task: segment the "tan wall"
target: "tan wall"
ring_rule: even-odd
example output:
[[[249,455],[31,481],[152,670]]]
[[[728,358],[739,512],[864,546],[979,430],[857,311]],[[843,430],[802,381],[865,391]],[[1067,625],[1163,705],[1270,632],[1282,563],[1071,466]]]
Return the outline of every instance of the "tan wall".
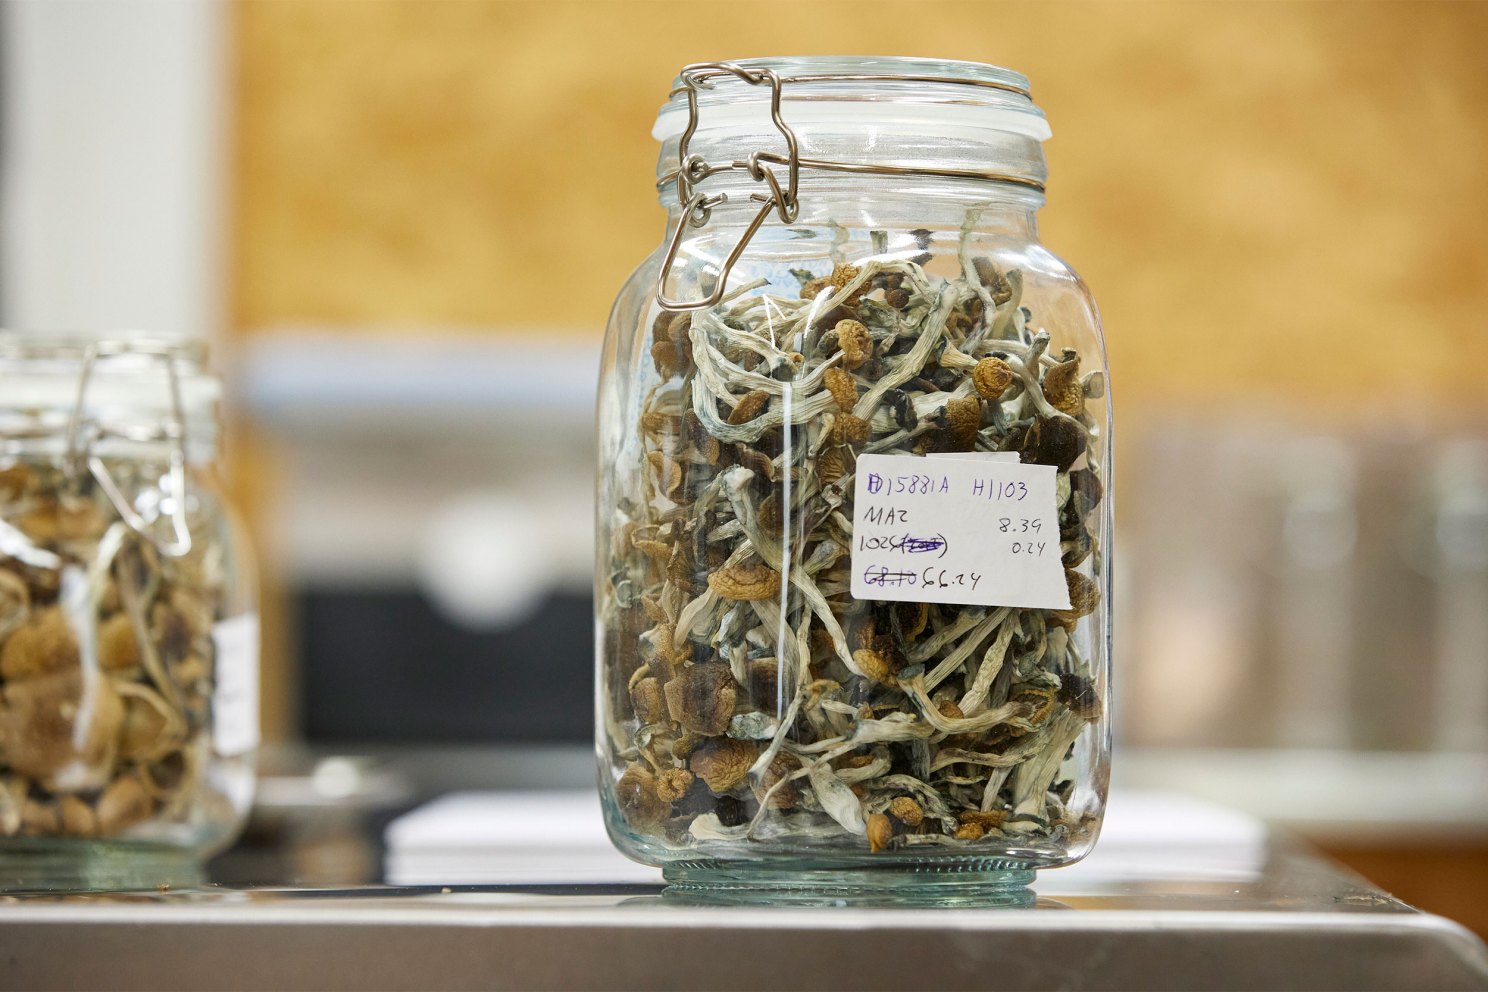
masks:
[[[1121,399],[1137,410],[1166,395],[1220,393],[1240,400],[1265,390],[1357,410],[1395,389],[1421,393],[1449,409],[1488,401],[1479,373],[1488,361],[1488,99],[1488,4],[1232,3],[999,4],[938,2],[705,3],[421,2],[417,0],[246,0],[235,8],[238,78],[233,325],[242,331],[301,321],[354,325],[459,325],[597,334],[622,277],[661,237],[661,215],[651,192],[655,154],[648,128],[675,70],[688,61],[778,53],[913,53],[998,62],[1026,71],[1053,124],[1051,202],[1044,212],[1044,240],[1084,273],[1102,304]]]

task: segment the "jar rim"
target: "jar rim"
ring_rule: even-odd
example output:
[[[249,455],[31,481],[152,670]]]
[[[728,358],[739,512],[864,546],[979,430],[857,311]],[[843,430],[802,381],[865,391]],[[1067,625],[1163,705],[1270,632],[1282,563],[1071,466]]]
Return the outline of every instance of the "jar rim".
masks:
[[[216,408],[222,393],[221,381],[205,369],[206,343],[200,338],[151,337],[135,334],[92,335],[82,334],[41,334],[0,331],[0,441],[18,431],[32,439],[66,432],[76,409],[86,418],[109,424],[112,432],[122,438],[147,435],[162,423],[178,416],[195,440],[210,442],[215,434]]]
[[[1027,77],[1010,69],[978,62],[897,56],[790,56],[741,59],[728,64],[744,69],[770,69],[780,76],[783,113],[794,126],[833,122],[926,130],[936,134],[944,129],[997,130],[1045,142],[1052,134],[1043,111],[1031,100]],[[698,108],[707,128],[725,128],[758,120],[758,105],[769,103],[770,90],[724,73],[697,91]],[[687,89],[679,73],[653,127],[653,137],[664,142],[683,133],[689,121]]]
[[[84,361],[91,351],[97,357],[112,357],[123,354],[139,354],[165,358],[198,368],[206,362],[207,344],[202,338],[159,335],[122,330],[95,334],[71,331],[55,333],[24,332],[0,327],[0,360],[54,359]]]

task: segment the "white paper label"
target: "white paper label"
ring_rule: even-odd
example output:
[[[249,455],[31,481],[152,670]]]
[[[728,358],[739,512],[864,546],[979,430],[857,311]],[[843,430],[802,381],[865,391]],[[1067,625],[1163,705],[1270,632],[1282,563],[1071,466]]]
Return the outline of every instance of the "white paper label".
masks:
[[[247,614],[219,622],[213,627],[213,638],[216,651],[213,717],[213,739],[218,754],[234,756],[253,750],[259,742],[259,620],[257,614]]]
[[[950,454],[921,457],[865,454],[858,457],[855,487],[851,593],[857,599],[1065,610],[1071,606],[1060,551],[1055,466],[1026,464],[985,456]]]

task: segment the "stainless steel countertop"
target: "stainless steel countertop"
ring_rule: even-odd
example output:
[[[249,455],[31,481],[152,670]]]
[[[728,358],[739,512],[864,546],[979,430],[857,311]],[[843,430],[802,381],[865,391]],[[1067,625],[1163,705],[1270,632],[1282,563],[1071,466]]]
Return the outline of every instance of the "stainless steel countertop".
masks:
[[[672,899],[656,885],[300,888],[207,888],[159,893],[5,897],[0,903],[0,988],[269,989],[592,989],[596,988],[701,989],[1128,989],[1488,989],[1488,949],[1457,924],[1412,909],[1298,847],[1272,841],[1253,865],[1122,862],[1046,873],[1035,885],[1027,908],[768,907],[703,905]]]

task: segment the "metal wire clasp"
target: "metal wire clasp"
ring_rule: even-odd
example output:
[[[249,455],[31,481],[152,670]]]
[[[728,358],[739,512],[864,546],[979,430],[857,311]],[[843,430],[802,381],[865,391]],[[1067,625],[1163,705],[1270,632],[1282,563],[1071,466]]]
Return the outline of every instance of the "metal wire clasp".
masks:
[[[77,466],[83,462],[127,526],[166,557],[177,558],[190,554],[192,539],[187,521],[186,462],[187,434],[180,382],[173,355],[168,348],[155,351],[125,342],[99,342],[88,345],[83,355],[78,386],[66,433],[66,465]],[[163,362],[167,374],[171,411],[164,427],[164,438],[169,444],[169,467],[164,487],[170,503],[166,511],[174,536],[174,541],[161,540],[150,523],[138,513],[118,484],[104,461],[92,451],[84,451],[82,431],[86,397],[94,368],[100,359],[130,353],[149,354]]]
[[[730,62],[688,64],[679,75],[688,101],[688,124],[679,139],[676,190],[682,212],[669,240],[657,283],[657,302],[664,309],[671,311],[693,311],[713,306],[722,298],[731,270],[773,209],[784,224],[794,222],[800,210],[797,196],[800,162],[797,137],[781,116],[781,78],[772,69],[746,69]],[[689,155],[689,144],[699,125],[698,91],[709,86],[711,78],[732,75],[752,85],[768,85],[771,89],[770,112],[773,123],[787,142],[786,155],[757,150],[747,158],[724,165],[711,165],[698,156]],[[665,290],[686,230],[703,227],[709,221],[713,208],[728,201],[728,193],[706,194],[696,191],[695,186],[709,176],[728,171],[746,171],[754,181],[768,184],[769,192],[753,192],[749,199],[762,205],[720,267],[713,290],[703,299],[689,302],[669,298]],[[776,170],[767,165],[785,165],[787,178],[783,187]]]

